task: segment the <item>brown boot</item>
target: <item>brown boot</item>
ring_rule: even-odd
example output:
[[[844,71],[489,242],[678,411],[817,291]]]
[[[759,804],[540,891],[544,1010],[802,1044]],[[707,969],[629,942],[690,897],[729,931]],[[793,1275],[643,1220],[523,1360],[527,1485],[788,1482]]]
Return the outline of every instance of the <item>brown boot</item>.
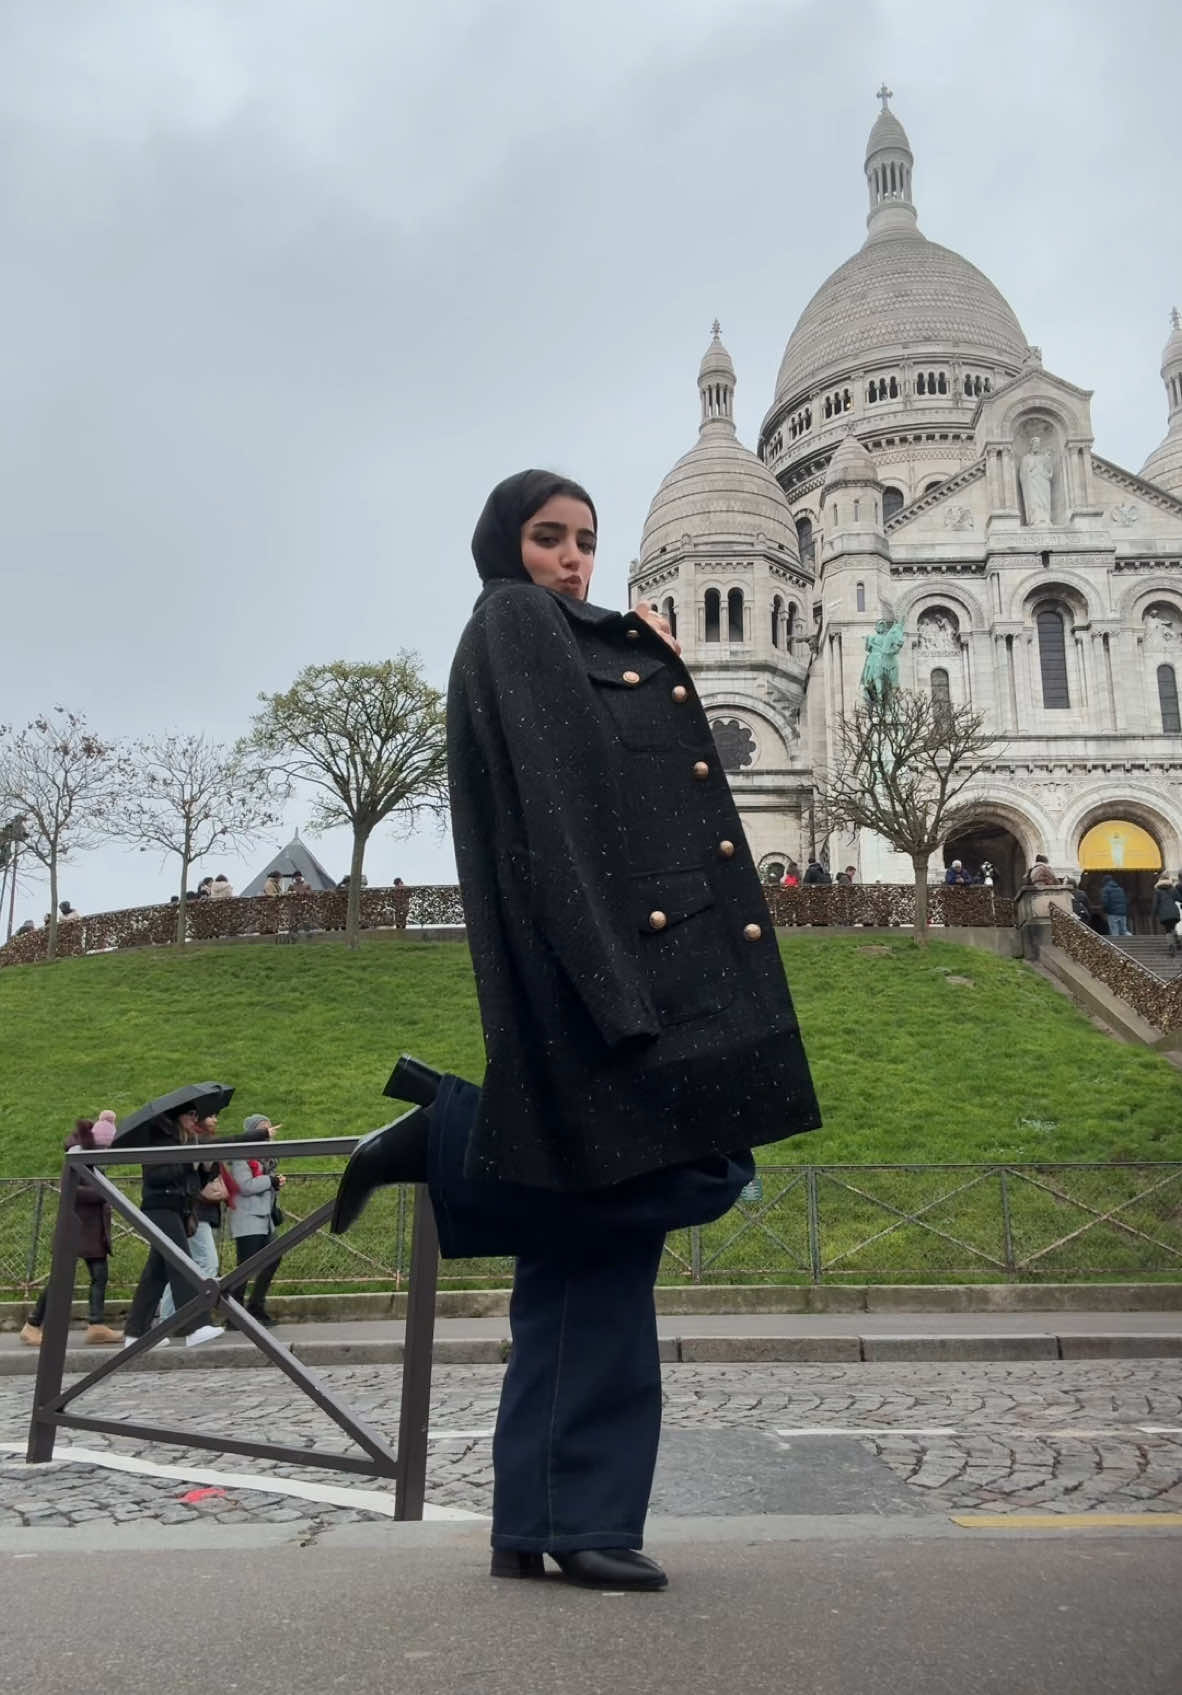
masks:
[[[113,1345],[120,1344],[123,1340],[123,1333],[113,1329],[105,1324],[95,1323],[90,1323],[87,1328],[85,1342],[90,1345]]]
[[[26,1321],[19,1334],[21,1341],[30,1346],[39,1347],[42,1341],[42,1331],[40,1327],[35,1325],[30,1321]]]

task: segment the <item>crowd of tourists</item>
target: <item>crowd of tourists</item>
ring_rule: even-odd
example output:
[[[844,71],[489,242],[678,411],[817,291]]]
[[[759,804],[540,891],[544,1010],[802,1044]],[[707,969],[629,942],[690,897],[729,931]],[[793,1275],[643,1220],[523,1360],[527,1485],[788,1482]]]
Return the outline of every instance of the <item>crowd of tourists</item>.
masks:
[[[273,1156],[256,1157],[234,1151],[235,1144],[265,1144],[283,1127],[259,1112],[245,1116],[242,1131],[229,1138],[219,1134],[218,1115],[183,1111],[162,1115],[151,1124],[151,1146],[210,1144],[208,1161],[149,1164],[143,1168],[140,1208],[153,1225],[192,1260],[206,1278],[220,1275],[221,1241],[227,1228],[239,1266],[264,1247],[283,1220],[278,1195],[286,1181]],[[94,1345],[132,1344],[156,1323],[170,1319],[193,1297],[193,1286],[157,1247],[151,1247],[134,1294],[123,1333],[106,1324],[105,1309],[109,1260],[113,1247],[111,1206],[99,1190],[81,1182],[75,1202],[77,1219],[76,1258],[85,1264],[90,1280],[86,1342]],[[80,1117],[65,1142],[66,1149],[100,1150],[110,1146],[116,1131],[115,1112],[105,1108],[95,1120]],[[253,1319],[268,1327],[274,1322],[265,1301],[278,1262],[273,1262],[236,1293]],[[31,1347],[41,1346],[49,1285],[41,1292],[19,1335]],[[197,1320],[176,1329],[190,1347],[222,1336],[222,1327]]]

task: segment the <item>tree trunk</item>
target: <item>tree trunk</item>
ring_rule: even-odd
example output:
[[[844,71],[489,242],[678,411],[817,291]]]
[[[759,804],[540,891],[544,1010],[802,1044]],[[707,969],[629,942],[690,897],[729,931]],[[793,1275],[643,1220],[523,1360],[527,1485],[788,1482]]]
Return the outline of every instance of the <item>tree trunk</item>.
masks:
[[[912,854],[915,884],[915,906],[914,939],[918,946],[926,946],[928,941],[928,884],[927,879],[929,860],[928,855]]]
[[[362,870],[368,832],[355,825],[349,879],[345,938],[347,947],[355,948],[359,947],[360,931],[360,912],[362,885]]]
[[[50,852],[48,861],[50,896],[49,919],[47,934],[46,960],[53,960],[56,956],[58,924],[58,900],[57,853],[55,849]]]
[[[191,861],[191,842],[186,819],[186,826],[181,854],[181,870],[178,912],[174,940],[178,946],[183,945],[186,939],[187,925],[187,882]]]

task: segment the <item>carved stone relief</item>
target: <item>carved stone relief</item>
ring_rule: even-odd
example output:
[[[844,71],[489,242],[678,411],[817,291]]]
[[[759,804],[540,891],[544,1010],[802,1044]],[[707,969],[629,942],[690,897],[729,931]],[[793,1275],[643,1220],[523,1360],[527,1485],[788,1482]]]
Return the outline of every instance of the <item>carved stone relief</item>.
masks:
[[[949,505],[944,512],[944,526],[950,530],[961,531],[971,530],[974,526],[974,520],[972,511],[967,505]]]
[[[932,609],[922,613],[917,624],[917,644],[924,652],[945,654],[957,652],[959,625],[954,615],[943,609]]]
[[[1139,515],[1139,509],[1134,503],[1122,503],[1111,508],[1109,515],[1113,523],[1123,527],[1131,527],[1137,522]]]
[[[1182,614],[1168,603],[1160,602],[1152,605],[1146,610],[1143,619],[1146,644],[1157,647],[1177,646],[1182,640]]]

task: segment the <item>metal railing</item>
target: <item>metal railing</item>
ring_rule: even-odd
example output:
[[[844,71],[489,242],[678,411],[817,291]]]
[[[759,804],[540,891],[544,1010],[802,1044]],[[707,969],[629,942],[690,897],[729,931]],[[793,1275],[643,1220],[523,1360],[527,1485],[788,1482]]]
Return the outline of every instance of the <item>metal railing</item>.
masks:
[[[1074,914],[1055,906],[1050,913],[1052,942],[1129,1005],[1157,1030],[1167,1033],[1182,1029],[1182,978],[1167,980],[1157,975],[1139,960],[1099,935]]]
[[[409,1285],[397,1451],[347,1407],[246,1308],[238,1297],[251,1279],[314,1237],[333,1212],[331,1197],[269,1239],[264,1246],[229,1272],[210,1278],[105,1174],[108,1167],[198,1163],[209,1158],[208,1144],[68,1151],[62,1173],[26,1458],[30,1464],[52,1460],[57,1430],[64,1427],[216,1451],[395,1480],[395,1518],[421,1519],[424,1499],[438,1244],[433,1213],[425,1188],[417,1190],[410,1252]],[[92,1416],[69,1410],[78,1398],[120,1369],[132,1366],[153,1346],[216,1312],[220,1312],[362,1450],[360,1455],[244,1439],[239,1436]],[[193,1289],[172,1315],[111,1354],[79,1380],[63,1388],[79,1229],[75,1201],[81,1184],[99,1190],[120,1220]],[[357,1137],[285,1143],[284,1161],[347,1155],[356,1146]],[[272,1144],[241,1144],[237,1150],[244,1158],[269,1156]]]
[[[757,1282],[812,1283],[931,1281],[1063,1281],[1104,1278],[1182,1277],[1182,1163],[1050,1163],[941,1165],[763,1166],[736,1207],[715,1224],[674,1232],[668,1238],[660,1279],[666,1285]],[[414,1290],[415,1193],[407,1188],[379,1191],[348,1236],[305,1235],[287,1249],[271,1292],[280,1295]],[[0,1183],[0,1289],[9,1299],[32,1296],[47,1279],[57,1185],[41,1178]],[[338,1183],[335,1173],[291,1173],[283,1194],[284,1213],[296,1227],[323,1213]],[[512,1280],[510,1260],[446,1261],[437,1282],[448,1287],[504,1287]],[[117,1217],[109,1292],[117,1298],[131,1294],[146,1247]],[[1022,1129],[1033,1140],[1051,1128],[1032,1119]],[[280,1146],[285,1166],[296,1143]]]
[[[185,910],[188,942],[249,938],[262,941],[296,940],[345,930],[347,895],[341,890],[327,890],[277,896],[190,901]],[[775,884],[763,887],[774,924],[783,927],[909,927],[915,918],[915,886],[878,884],[782,888]],[[175,945],[176,906],[164,904],[86,915],[58,926],[57,957],[68,957],[131,948]],[[463,933],[464,913],[458,885],[365,888],[360,897],[360,922],[363,930],[427,931]],[[1012,928],[1015,922],[1015,902],[984,886],[938,886],[928,888],[929,922],[933,927]],[[15,936],[0,948],[0,966],[35,963],[46,959],[47,931],[40,929]]]

